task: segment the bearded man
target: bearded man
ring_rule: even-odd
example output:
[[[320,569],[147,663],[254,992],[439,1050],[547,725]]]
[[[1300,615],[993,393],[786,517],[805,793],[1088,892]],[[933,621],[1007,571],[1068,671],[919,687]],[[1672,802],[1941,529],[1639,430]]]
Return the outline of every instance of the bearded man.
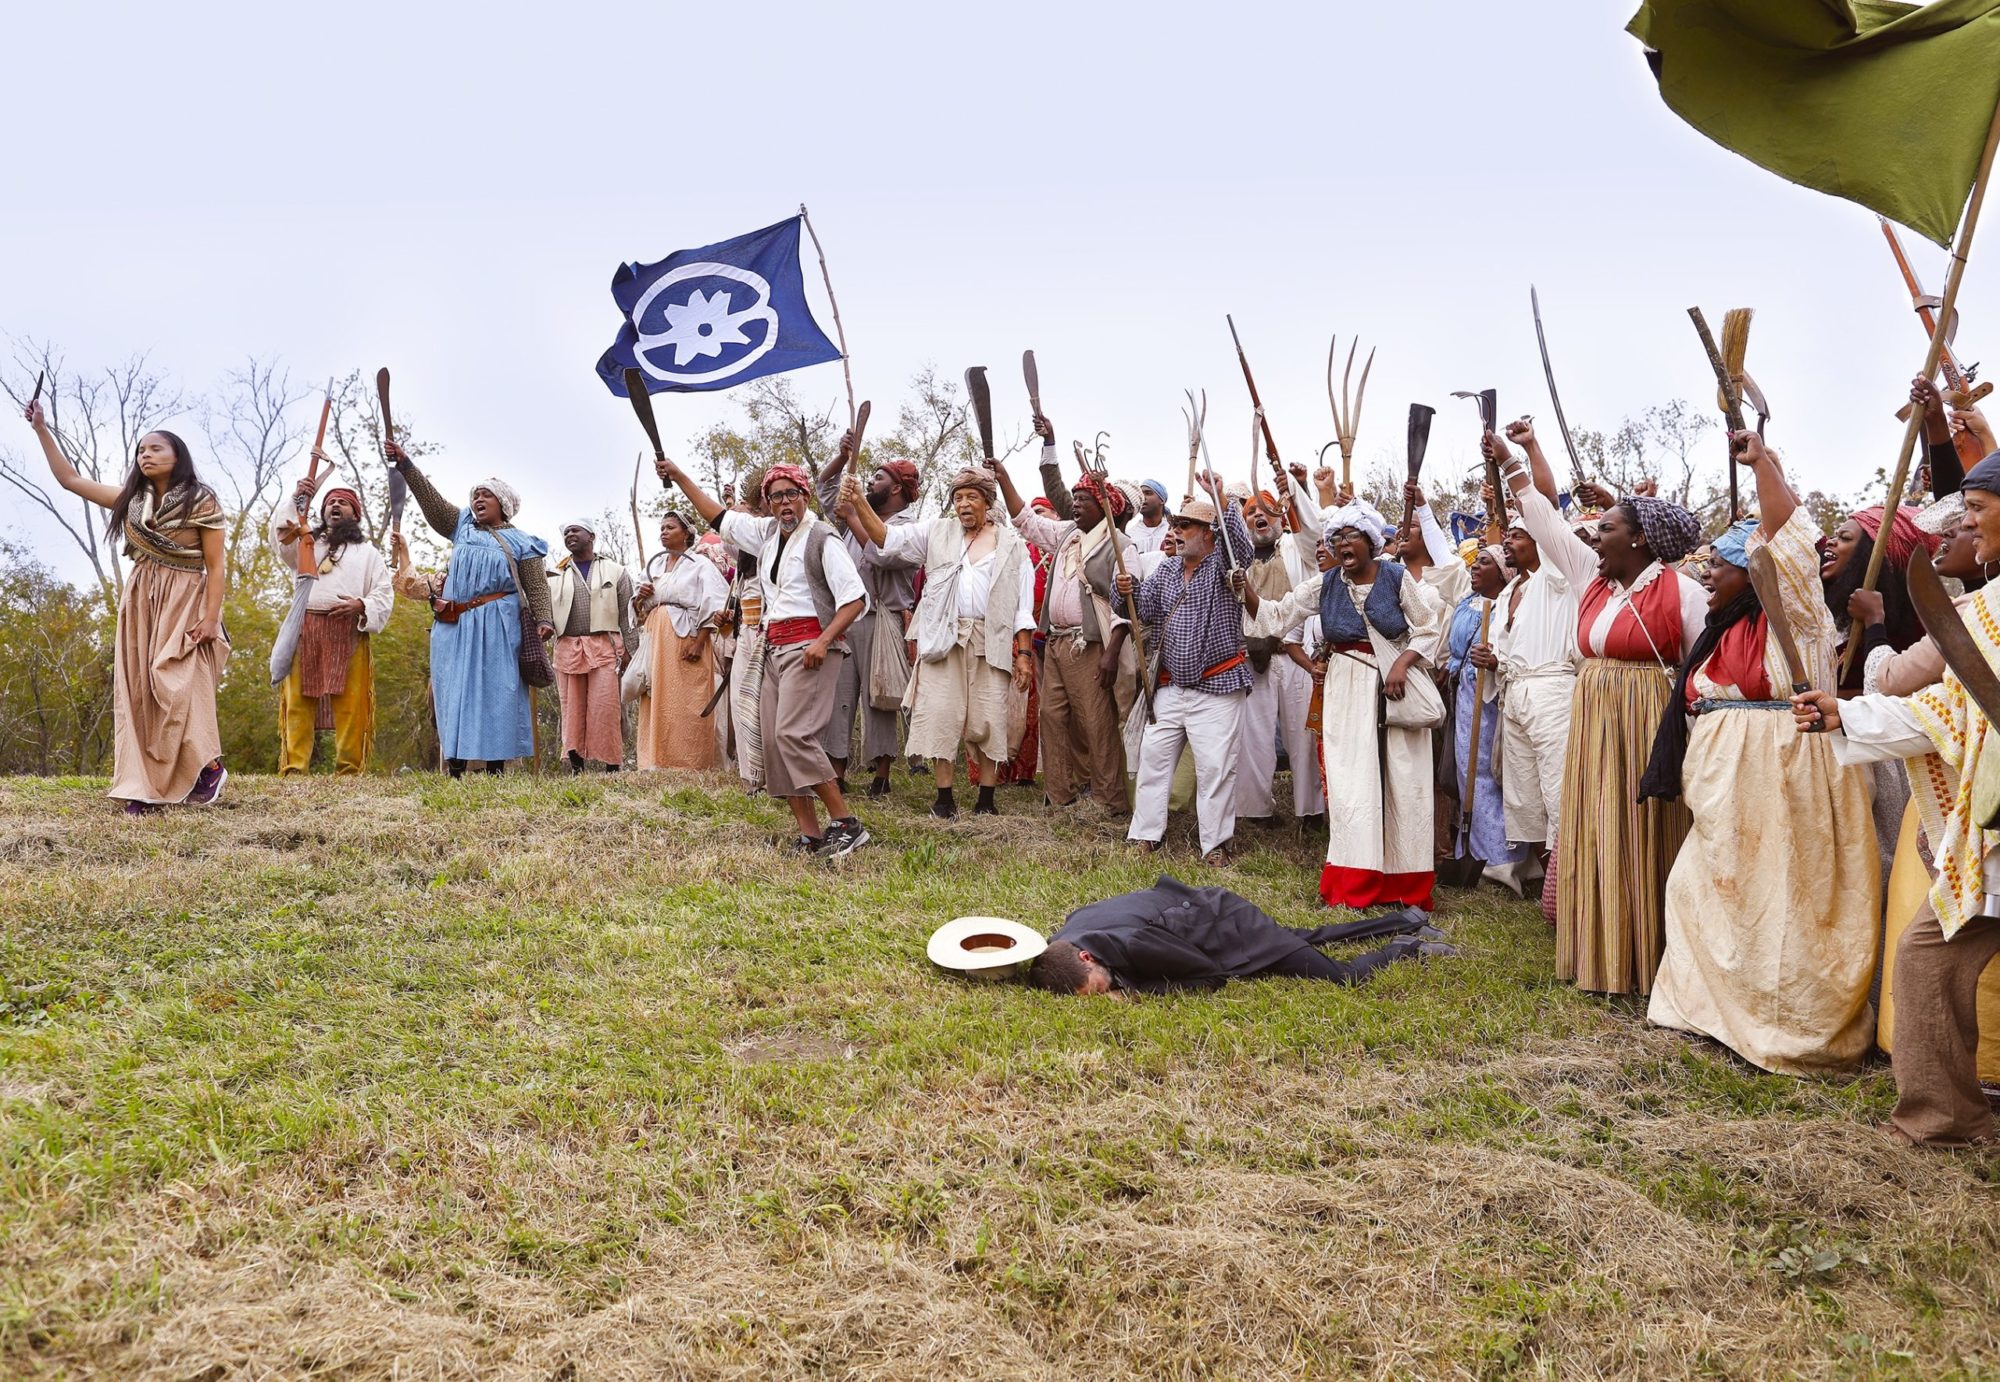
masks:
[[[820,506],[844,541],[868,598],[868,610],[848,631],[852,655],[843,660],[822,744],[843,786],[858,713],[861,717],[861,756],[874,770],[868,793],[871,798],[887,797],[891,788],[890,769],[899,753],[900,703],[908,673],[905,642],[910,613],[916,604],[915,565],[864,540],[838,512],[842,479],[855,452],[852,430],[843,436],[834,460],[822,471],[815,487]],[[865,490],[866,505],[887,527],[913,524],[919,488],[918,468],[909,460],[899,458],[875,467]]]
[[[638,637],[632,618],[633,581],[622,564],[596,556],[595,519],[573,518],[561,533],[568,554],[549,572],[552,608],[558,628],[552,658],[560,700],[563,749],[573,773],[582,773],[587,759],[615,772],[625,756],[619,678],[636,647]]]
[[[365,771],[375,734],[375,701],[370,636],[386,626],[395,596],[388,567],[361,527],[361,502],[357,491],[343,486],[329,489],[320,505],[320,523],[309,532],[319,567],[291,671],[280,686],[280,775],[304,775],[308,770],[318,729],[334,731],[336,773],[352,776]],[[296,570],[298,529],[295,505],[280,505],[272,518],[268,536],[286,570]],[[309,503],[318,485],[301,478],[294,491]],[[316,451],[315,462],[327,459]]]

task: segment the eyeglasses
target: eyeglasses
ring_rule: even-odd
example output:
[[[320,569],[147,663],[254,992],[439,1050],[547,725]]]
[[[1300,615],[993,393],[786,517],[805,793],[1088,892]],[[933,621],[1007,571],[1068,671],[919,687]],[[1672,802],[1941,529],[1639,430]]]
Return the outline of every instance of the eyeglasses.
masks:
[[[788,488],[766,492],[765,498],[767,502],[777,502],[795,500],[802,500],[805,496],[805,491],[795,488]]]

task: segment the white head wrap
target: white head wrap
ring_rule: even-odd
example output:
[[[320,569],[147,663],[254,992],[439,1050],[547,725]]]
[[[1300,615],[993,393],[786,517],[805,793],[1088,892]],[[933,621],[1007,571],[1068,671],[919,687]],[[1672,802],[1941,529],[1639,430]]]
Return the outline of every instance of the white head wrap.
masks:
[[[1247,482],[1242,480],[1231,480],[1224,483],[1225,498],[1242,502],[1246,502],[1252,498],[1252,492]]]
[[[1954,492],[1930,504],[1915,516],[1914,521],[1918,528],[1927,533],[1938,535],[1948,534],[1962,525],[1966,507],[1962,494]]]
[[[1127,512],[1134,515],[1139,514],[1142,489],[1140,485],[1128,480],[1112,480],[1111,487],[1122,493],[1128,501]]]
[[[1370,543],[1372,552],[1378,554],[1383,550],[1385,529],[1390,527],[1378,509],[1364,499],[1357,498],[1348,504],[1324,509],[1322,514],[1326,541],[1330,544],[1339,531],[1344,528],[1356,530],[1364,535]]]
[[[595,537],[597,533],[596,520],[590,517],[578,516],[567,520],[564,525],[564,531],[572,527],[580,528],[590,533]]]
[[[500,505],[503,520],[511,520],[520,507],[520,499],[517,491],[496,477],[490,477],[477,483],[473,488],[473,494],[482,489],[489,492]]]

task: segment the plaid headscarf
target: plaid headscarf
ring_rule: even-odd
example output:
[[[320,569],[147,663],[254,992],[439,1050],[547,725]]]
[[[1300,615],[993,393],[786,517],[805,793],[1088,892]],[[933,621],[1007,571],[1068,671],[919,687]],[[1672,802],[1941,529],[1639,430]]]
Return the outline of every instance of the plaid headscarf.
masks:
[[[809,494],[812,489],[810,477],[802,467],[787,462],[771,465],[763,476],[759,490],[760,496],[767,496],[774,484],[781,480],[789,480],[801,490]]]
[[[1629,506],[1636,518],[1637,525],[1654,558],[1663,564],[1670,565],[1682,559],[1700,540],[1700,523],[1689,511],[1676,504],[1653,496],[1633,495],[1621,499],[1621,504]]]
[[[1097,502],[1101,510],[1114,521],[1131,509],[1131,502],[1126,493],[1115,484],[1102,484],[1096,475],[1086,471],[1073,488],[1073,492],[1084,492],[1090,494]]]

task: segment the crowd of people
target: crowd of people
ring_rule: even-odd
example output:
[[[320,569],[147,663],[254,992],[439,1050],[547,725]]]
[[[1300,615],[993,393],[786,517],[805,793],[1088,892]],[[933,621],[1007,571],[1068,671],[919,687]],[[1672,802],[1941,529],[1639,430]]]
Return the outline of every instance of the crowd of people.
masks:
[[[1928,503],[1859,510],[1826,537],[1757,433],[1732,433],[1731,455],[1755,495],[1749,513],[1706,537],[1694,513],[1652,493],[1562,492],[1526,418],[1482,441],[1504,487],[1487,540],[1452,541],[1413,482],[1398,524],[1322,470],[1277,466],[1264,490],[1203,472],[1175,505],[1164,483],[1061,477],[1052,422],[1038,414],[1040,492],[1026,498],[1005,461],[990,459],[950,476],[945,511],[925,518],[915,464],[883,459],[865,475],[851,432],[827,466],[770,465],[741,494],[711,495],[671,459],[657,471],[685,503],[660,520],[660,554],[636,570],[598,553],[594,519],[564,525],[561,557],[515,524],[520,497],[498,477],[449,497],[392,441],[383,452],[450,553],[443,572],[417,570],[399,533],[388,564],[364,538],[355,491],[300,483],[317,523],[274,517],[268,537],[289,565],[304,539],[319,563],[297,657],[279,690],[283,774],[307,770],[317,729],[332,730],[338,772],[365,770],[376,717],[368,645],[401,594],[431,616],[431,699],[445,772],[495,771],[534,752],[532,688],[555,685],[570,768],[621,768],[631,707],[638,767],[725,771],[790,806],[798,854],[839,860],[870,841],[850,798],[850,774],[882,798],[900,762],[928,760],[935,817],[998,813],[1007,784],[1038,783],[1047,806],[1119,822],[1135,851],[1162,851],[1172,810],[1191,808],[1202,860],[1227,867],[1245,831],[1290,825],[1326,842],[1316,893],[1329,906],[1395,909],[1403,939],[1428,922],[1441,876],[1536,897],[1554,931],[1557,974],[1586,991],[1643,996],[1652,1022],[1712,1037],[1762,1069],[1797,1074],[1851,1070],[1876,1043],[1892,1050],[1899,1097],[1891,1126],[1913,1142],[1990,1140],[1994,1117],[1980,1080],[2000,1077],[2000,981],[1980,982],[2000,943],[2000,842],[1973,801],[1989,721],[1914,617],[1904,573],[1920,557],[1961,588],[1964,626],[2000,667],[2000,590],[1983,582],[2000,555],[2000,449],[1976,408],[1954,409],[1918,379],[1928,450]],[[34,404],[27,411],[59,484],[104,508],[131,564],[116,624],[114,796],[134,815],[217,800],[225,779],[214,709],[224,667],[222,509],[179,437],[148,433],[120,486],[80,477]],[[1077,992],[1118,982],[1104,938],[1038,965],[1038,983]],[[1987,458],[1965,470],[1958,436],[1974,437]],[[1879,544],[1884,572],[1872,591],[1861,578]],[[1788,641],[1812,690],[1795,691]]]

